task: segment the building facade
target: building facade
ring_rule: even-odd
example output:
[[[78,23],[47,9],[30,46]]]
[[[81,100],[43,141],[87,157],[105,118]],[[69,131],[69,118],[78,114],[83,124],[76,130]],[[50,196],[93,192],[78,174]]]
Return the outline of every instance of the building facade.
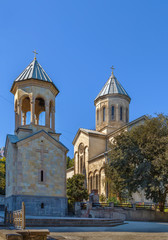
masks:
[[[72,175],[80,173],[85,175],[85,182],[89,193],[93,190],[98,190],[99,195],[104,194],[108,198],[107,186],[106,186],[104,166],[107,160],[108,148],[108,144],[113,141],[114,137],[124,131],[128,131],[135,126],[143,123],[145,119],[145,115],[129,123],[129,106],[131,99],[128,94],[116,78],[113,72],[109,78],[98,95],[95,99],[94,103],[95,107],[96,129],[92,130],[80,128],[77,133],[73,141],[74,149],[74,167],[67,170],[67,178],[72,177]],[[134,197],[136,200],[143,201],[145,195],[140,193],[139,195],[135,194]]]
[[[45,215],[64,216],[67,210],[66,187],[66,155],[68,150],[59,140],[60,134],[55,132],[55,98],[59,92],[56,86],[38,62],[36,58],[35,58],[13,83],[11,90],[11,92],[14,96],[15,126],[15,135],[7,135],[5,148],[6,164],[6,204],[9,210],[16,210],[21,208],[22,201],[25,201],[26,214],[31,215]],[[39,122],[42,115],[45,119],[44,123]]]
[[[0,157],[4,157],[4,152],[5,148],[3,147],[1,148],[0,149]]]

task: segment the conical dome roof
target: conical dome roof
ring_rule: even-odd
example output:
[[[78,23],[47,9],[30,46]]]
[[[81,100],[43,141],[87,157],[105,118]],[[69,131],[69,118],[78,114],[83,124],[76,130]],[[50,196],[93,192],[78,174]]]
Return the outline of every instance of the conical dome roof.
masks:
[[[29,79],[36,79],[49,82],[53,82],[52,81],[48,75],[47,74],[42,67],[35,58],[24,70],[16,79],[15,82]]]
[[[11,91],[12,92],[15,85],[16,84],[19,82],[31,79],[33,79],[50,83],[53,85],[57,92],[58,95],[59,91],[51,79],[48,75],[44,70],[35,57],[34,59],[14,81],[12,86]]]
[[[100,97],[102,97],[106,95],[110,95],[117,94],[125,95],[126,96],[130,99],[130,97],[126,91],[116,78],[113,73],[113,71],[110,77],[100,92],[95,99],[96,100]]]

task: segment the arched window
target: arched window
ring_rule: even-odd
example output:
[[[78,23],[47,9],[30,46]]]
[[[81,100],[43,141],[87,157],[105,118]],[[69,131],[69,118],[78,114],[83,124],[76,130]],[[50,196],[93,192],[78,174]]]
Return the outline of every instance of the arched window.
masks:
[[[42,183],[44,180],[44,174],[43,170],[41,170],[41,174],[40,179]]]
[[[105,109],[106,110],[104,106],[103,108],[103,123],[105,120],[105,111],[106,113]]]
[[[122,122],[123,118],[123,109],[124,108],[120,107],[120,119]]]
[[[112,106],[111,109],[111,120],[114,120],[115,116],[114,110],[115,110],[114,106]]]
[[[128,108],[126,108],[126,123],[128,123]]]

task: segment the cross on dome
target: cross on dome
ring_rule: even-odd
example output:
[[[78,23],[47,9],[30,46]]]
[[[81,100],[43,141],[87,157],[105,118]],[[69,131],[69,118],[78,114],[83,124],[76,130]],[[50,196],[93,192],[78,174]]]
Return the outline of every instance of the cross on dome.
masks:
[[[36,54],[38,54],[36,51],[36,50],[33,51],[34,55],[34,60],[36,60]]]
[[[111,70],[112,68],[112,75],[113,73],[114,68],[115,69],[113,65],[112,64]]]

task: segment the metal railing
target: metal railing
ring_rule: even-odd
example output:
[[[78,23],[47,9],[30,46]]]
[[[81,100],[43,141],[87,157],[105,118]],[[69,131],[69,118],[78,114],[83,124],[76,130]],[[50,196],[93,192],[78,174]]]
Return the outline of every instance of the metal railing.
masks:
[[[129,209],[144,210],[155,210],[159,208],[160,207],[156,204],[150,203],[145,204],[147,203],[133,203],[135,204],[129,203],[113,203],[113,207],[118,208]],[[92,203],[92,207],[105,207],[103,208],[111,207],[111,203]],[[164,210],[168,210],[168,206],[166,205],[164,209]]]
[[[11,212],[13,211],[8,211],[6,206],[5,211],[5,216],[4,221],[5,225],[9,226],[13,226],[17,229],[25,229],[25,205],[23,201],[22,204],[22,209],[18,210]]]

